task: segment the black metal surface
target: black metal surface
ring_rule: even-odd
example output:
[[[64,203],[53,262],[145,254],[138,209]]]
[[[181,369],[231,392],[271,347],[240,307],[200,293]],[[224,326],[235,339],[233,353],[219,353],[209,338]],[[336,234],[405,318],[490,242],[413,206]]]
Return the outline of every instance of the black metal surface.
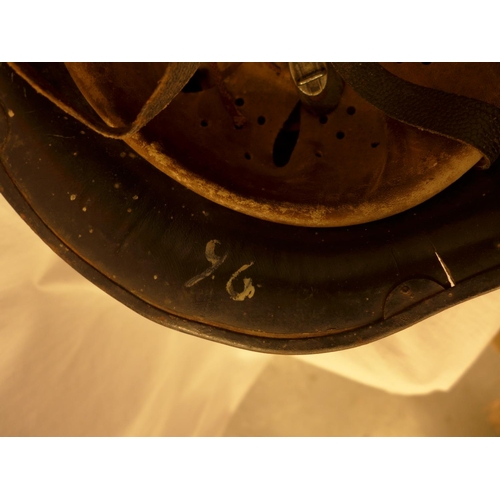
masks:
[[[224,208],[189,191],[134,154],[124,143],[97,135],[62,113],[3,65],[0,69],[0,161],[0,182],[4,196],[39,235],[69,264],[105,291],[144,316],[178,330],[239,347],[266,352],[293,354],[331,351],[359,345],[384,337],[454,304],[500,286],[500,172],[496,164],[488,171],[471,171],[444,192],[417,208],[384,220],[358,226],[323,229],[292,227],[259,220]],[[205,253],[210,241],[218,266],[207,260]],[[445,263],[456,286],[452,287],[436,252]]]

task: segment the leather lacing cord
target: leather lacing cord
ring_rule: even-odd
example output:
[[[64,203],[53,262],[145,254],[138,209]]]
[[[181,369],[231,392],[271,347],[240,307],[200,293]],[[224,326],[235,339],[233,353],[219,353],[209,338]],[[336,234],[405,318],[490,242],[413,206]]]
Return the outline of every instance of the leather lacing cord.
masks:
[[[172,63],[168,64],[164,74],[150,97],[141,109],[135,120],[126,126],[118,127],[111,127],[90,114],[84,115],[76,110],[64,100],[58,91],[43,78],[29,64],[21,63],[8,63],[11,68],[37,91],[43,95],[65,112],[99,134],[109,138],[122,139],[134,134],[142,128],[166,107],[182,89],[193,75],[200,63]]]

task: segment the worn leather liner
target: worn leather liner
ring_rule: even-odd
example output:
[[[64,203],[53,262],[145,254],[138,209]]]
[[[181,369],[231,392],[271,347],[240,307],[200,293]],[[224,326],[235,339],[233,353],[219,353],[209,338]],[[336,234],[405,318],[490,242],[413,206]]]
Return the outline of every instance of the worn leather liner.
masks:
[[[348,226],[380,219],[404,211],[430,198],[455,181],[473,166],[487,166],[489,161],[484,152],[468,142],[451,136],[448,130],[436,131],[427,123],[419,124],[414,115],[428,118],[427,91],[452,97],[452,101],[482,101],[482,106],[494,111],[500,100],[498,89],[490,84],[499,81],[498,66],[461,63],[412,63],[375,65],[392,83],[387,87],[402,95],[397,112],[381,99],[387,93],[382,86],[373,97],[379,108],[365,98],[370,87],[370,79],[345,84],[337,107],[326,116],[319,116],[309,110],[311,103],[302,103],[285,63],[203,63],[188,83],[169,105],[136,134],[128,135],[125,140],[136,152],[169,176],[200,195],[234,210],[273,222],[315,227]],[[61,68],[38,64],[39,71],[64,95],[70,91],[73,103],[77,92],[84,96],[87,109],[115,127],[131,122],[155,92],[169,63],[140,64],[134,63],[67,63]],[[413,89],[413,93],[399,90],[400,86]],[[402,120],[411,118],[412,126]],[[408,93],[410,105],[403,97]],[[454,126],[445,120],[448,129]],[[399,113],[402,119],[392,118]]]

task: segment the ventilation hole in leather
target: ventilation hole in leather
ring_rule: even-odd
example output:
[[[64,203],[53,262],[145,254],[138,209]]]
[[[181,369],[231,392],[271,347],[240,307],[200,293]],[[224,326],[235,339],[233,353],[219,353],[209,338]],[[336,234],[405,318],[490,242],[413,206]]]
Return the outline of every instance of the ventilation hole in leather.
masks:
[[[321,124],[326,124],[328,121],[328,117],[324,115],[320,117],[319,120]]]
[[[380,143],[378,142],[373,142],[371,145],[372,148],[376,148],[378,147]]]
[[[346,110],[347,114],[349,115],[353,115],[357,112],[356,111],[355,107],[351,106],[349,106]]]
[[[318,158],[322,158],[323,155],[322,154],[320,151],[316,151],[315,156]]]
[[[261,125],[265,124],[266,120],[267,119],[263,116],[259,116],[257,120],[258,124]]]
[[[343,139],[345,136],[344,132],[340,131],[339,130],[336,134],[337,139]]]
[[[248,160],[252,159],[251,158],[251,156],[247,151],[244,155],[244,157]]]
[[[203,69],[198,69],[187,83],[182,90],[183,93],[194,93],[199,92],[208,88],[209,88],[209,75],[207,70]]]
[[[275,166],[280,167],[286,166],[290,160],[298,139],[300,130],[300,119],[301,103],[299,101],[294,108],[284,123],[274,142],[273,149],[273,162]]]
[[[201,126],[203,127],[207,127],[208,125],[208,121],[206,120],[202,120],[200,123]]]
[[[244,105],[245,102],[243,98],[237,98],[235,101],[235,105],[240,107]]]

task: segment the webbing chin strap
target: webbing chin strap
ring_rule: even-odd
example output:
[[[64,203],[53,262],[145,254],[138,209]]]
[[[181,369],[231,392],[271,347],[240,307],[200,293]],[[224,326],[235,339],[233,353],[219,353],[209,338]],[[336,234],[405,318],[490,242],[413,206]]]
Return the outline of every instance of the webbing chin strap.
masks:
[[[487,169],[500,155],[500,108],[479,100],[414,84],[398,77],[388,71],[378,63],[332,63],[335,69],[346,83],[365,100],[394,119],[417,128],[459,141],[475,148],[483,155],[483,160],[477,165]]]

